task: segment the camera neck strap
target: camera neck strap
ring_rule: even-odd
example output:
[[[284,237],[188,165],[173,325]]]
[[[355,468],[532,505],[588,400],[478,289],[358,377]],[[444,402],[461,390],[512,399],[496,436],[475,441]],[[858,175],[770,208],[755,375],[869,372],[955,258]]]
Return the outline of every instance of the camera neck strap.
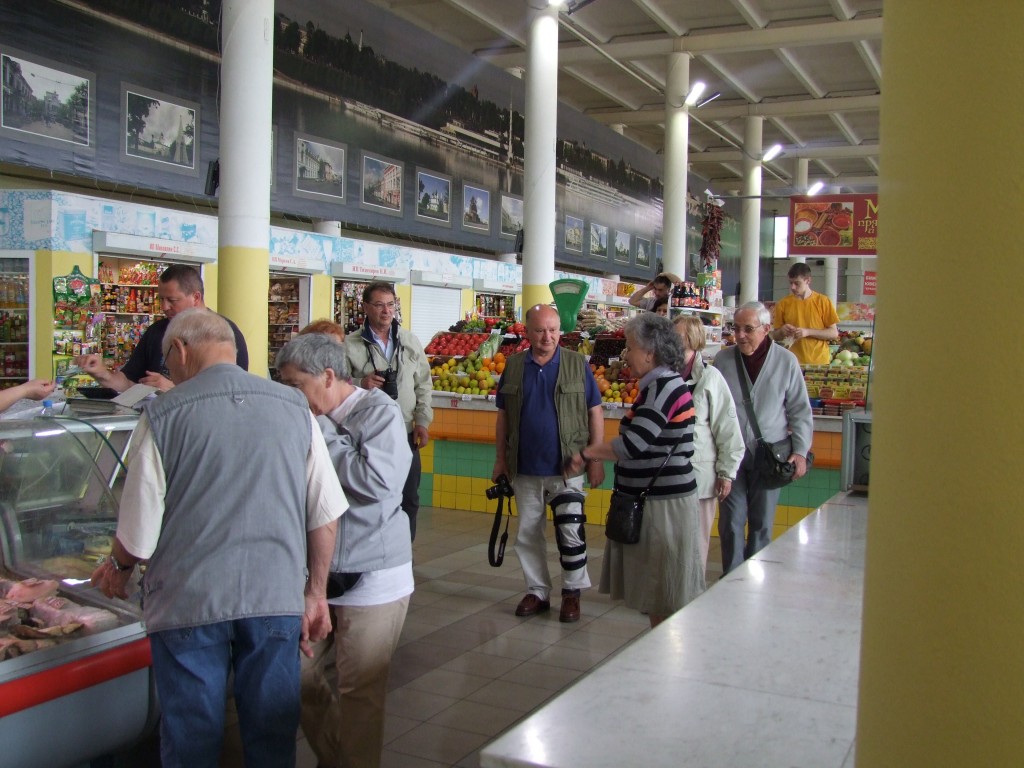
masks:
[[[511,518],[511,505],[513,497],[509,497],[509,514],[505,524],[505,530],[501,535],[499,543],[499,532],[504,509],[505,495],[500,493],[497,500],[497,507],[489,539],[488,552],[488,561],[490,566],[497,567],[502,566],[508,534],[509,523]]]
[[[375,339],[367,339],[364,335],[363,340],[367,348],[368,359],[373,368],[375,373],[380,374],[375,363],[374,356],[375,353],[381,357],[385,363],[384,369],[394,368],[393,369],[397,375],[401,356],[401,346],[397,332],[389,332],[390,336],[390,340],[393,344],[393,351],[392,360],[388,360],[385,349],[383,351]]]

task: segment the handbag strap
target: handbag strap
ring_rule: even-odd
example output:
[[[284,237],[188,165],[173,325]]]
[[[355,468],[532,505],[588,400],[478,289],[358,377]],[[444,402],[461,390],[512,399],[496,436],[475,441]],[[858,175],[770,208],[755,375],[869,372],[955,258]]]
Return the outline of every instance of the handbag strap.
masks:
[[[747,414],[749,420],[753,428],[756,437],[759,442],[763,439],[754,411],[750,391],[749,377],[741,358],[741,353],[737,347],[735,358],[742,393],[744,398],[743,401]]]

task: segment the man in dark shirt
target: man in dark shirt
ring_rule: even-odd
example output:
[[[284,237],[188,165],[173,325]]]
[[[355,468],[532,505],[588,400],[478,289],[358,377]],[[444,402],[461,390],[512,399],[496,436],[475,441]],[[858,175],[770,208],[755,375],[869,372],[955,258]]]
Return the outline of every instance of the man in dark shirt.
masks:
[[[160,299],[164,317],[151,325],[144,333],[128,360],[119,371],[108,370],[100,354],[83,355],[75,358],[74,363],[103,386],[122,392],[138,382],[165,391],[174,387],[164,362],[162,351],[162,340],[171,319],[179,312],[194,307],[204,308],[204,286],[200,274],[193,267],[182,265],[171,265],[161,273],[157,290]],[[244,369],[248,369],[248,357],[246,344],[241,332],[233,322],[225,318],[231,327],[235,337],[237,365]]]

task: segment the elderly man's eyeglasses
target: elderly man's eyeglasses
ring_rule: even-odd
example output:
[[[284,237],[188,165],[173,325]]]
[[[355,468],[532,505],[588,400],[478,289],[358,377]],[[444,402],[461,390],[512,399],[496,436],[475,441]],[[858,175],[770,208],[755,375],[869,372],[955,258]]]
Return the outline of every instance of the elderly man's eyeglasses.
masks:
[[[738,334],[741,333],[749,335],[754,333],[759,330],[763,330],[763,326],[760,325],[752,326],[749,325],[745,326],[736,325],[733,331]]]
[[[397,307],[395,302],[369,302],[368,305],[379,311],[388,310],[393,310]]]

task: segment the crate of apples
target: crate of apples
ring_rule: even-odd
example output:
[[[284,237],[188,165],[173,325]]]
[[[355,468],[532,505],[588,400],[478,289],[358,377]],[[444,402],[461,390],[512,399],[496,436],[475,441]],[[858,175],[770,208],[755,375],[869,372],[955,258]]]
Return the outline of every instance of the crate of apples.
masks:
[[[594,374],[603,402],[621,405],[630,405],[634,403],[639,394],[637,380],[632,377],[629,367],[623,361],[612,361],[608,366],[591,364],[591,368]]]

